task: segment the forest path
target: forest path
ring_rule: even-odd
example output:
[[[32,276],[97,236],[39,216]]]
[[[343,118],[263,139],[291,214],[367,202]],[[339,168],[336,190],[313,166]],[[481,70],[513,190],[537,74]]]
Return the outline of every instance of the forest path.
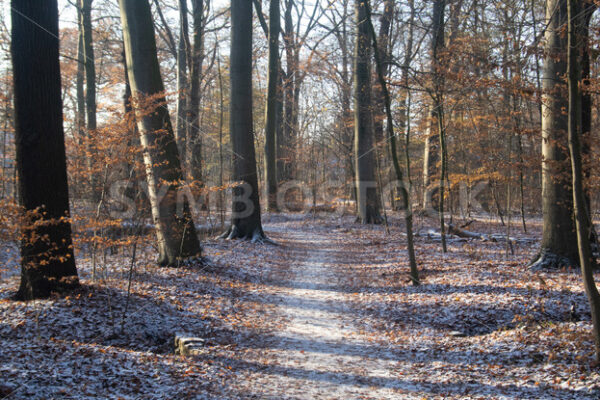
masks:
[[[357,261],[343,258],[343,239],[348,246],[348,239],[337,233],[320,230],[285,232],[287,243],[291,247],[288,274],[279,284],[282,290],[278,292],[281,300],[276,312],[285,320],[280,331],[274,332],[268,343],[264,343],[265,352],[261,354],[261,363],[268,366],[260,376],[253,375],[248,383],[258,398],[323,399],[356,399],[360,398],[397,399],[398,395],[395,388],[407,383],[393,379],[392,373],[397,363],[393,354],[383,347],[370,344],[359,330],[358,316],[349,306],[352,295],[344,285],[343,264]]]

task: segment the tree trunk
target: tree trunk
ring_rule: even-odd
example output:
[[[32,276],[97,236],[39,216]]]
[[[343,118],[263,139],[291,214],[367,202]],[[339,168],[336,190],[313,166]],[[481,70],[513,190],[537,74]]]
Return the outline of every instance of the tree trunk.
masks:
[[[378,80],[384,100],[384,104],[387,120],[387,138],[390,144],[390,152],[395,173],[398,181],[404,183],[404,176],[399,162],[393,125],[393,118],[391,106],[391,100],[384,74],[384,65],[381,58],[377,44],[377,40],[371,19],[370,4],[366,1],[367,20],[374,48]],[[412,207],[410,203],[410,193],[405,184],[400,187],[402,197],[402,207],[405,212],[405,225],[407,236],[407,248],[409,257],[410,273],[410,277],[412,282],[415,286],[420,284],[419,274],[416,259],[414,245],[413,226]],[[406,69],[410,63],[410,55],[412,44],[412,27],[409,36],[409,44],[404,65]],[[414,17],[414,7],[411,1],[411,11],[413,11],[412,17]]]
[[[425,139],[423,154],[423,190],[422,209],[428,212],[433,206],[433,197],[437,188],[433,187],[434,182],[432,182],[436,175],[436,168],[439,157],[439,135],[437,131],[437,127],[436,114],[433,105],[430,105],[427,111],[427,115],[428,119],[427,124],[427,131]]]
[[[268,87],[266,113],[265,146],[265,180],[267,191],[267,209],[270,211],[277,211],[277,185],[276,144],[277,116],[279,72],[279,45],[280,23],[280,4],[279,0],[271,0],[269,12],[269,38]]]
[[[293,172],[294,144],[296,132],[294,132],[294,92],[297,67],[294,63],[295,59],[293,46],[295,42],[294,35],[294,30],[292,18],[292,11],[294,4],[294,0],[286,0],[286,8],[284,16],[284,43],[286,58],[286,73],[284,77],[283,88],[284,111],[283,142],[281,146],[283,153],[281,156],[283,169],[280,174],[283,182],[293,179]]]
[[[179,196],[183,180],[183,176],[177,147],[165,100],[164,89],[158,63],[152,17],[147,0],[119,0],[129,80],[135,101],[135,108],[139,131],[144,152],[148,189],[159,249],[159,257],[158,261],[160,265],[175,266],[183,259],[200,256],[201,249],[193,222],[187,198]],[[163,192],[166,184],[166,192],[163,198],[159,198],[159,193]],[[147,109],[149,99],[151,100],[152,112]]]
[[[219,177],[218,184],[219,188],[218,201],[218,207],[221,227],[224,227],[224,187],[223,189],[224,181],[224,168],[223,145],[224,115],[224,104],[223,81],[220,57],[217,60],[218,81],[219,95],[219,140],[218,138],[219,146],[218,152],[219,158]]]
[[[581,26],[583,18],[580,14],[581,6],[581,0],[567,0],[568,20],[568,100],[568,139],[571,163],[573,189],[572,193],[573,199],[579,258],[585,288],[590,304],[597,361],[600,361],[600,295],[594,282],[593,269],[594,262],[589,241],[591,224],[588,217],[583,184],[583,177],[580,140],[581,132],[581,95],[579,90],[580,80],[580,60],[581,40],[578,34],[578,25]]]
[[[595,3],[589,2],[584,2],[585,13],[583,15],[583,22],[580,28],[581,32],[582,49],[581,66],[581,116],[582,120],[581,131],[582,135],[581,146],[581,152],[583,160],[583,178],[584,194],[589,217],[591,218],[591,202],[590,183],[591,173],[592,143],[592,97],[590,91],[590,38],[589,29],[592,16],[597,7]],[[590,219],[590,242],[593,248],[597,246],[598,237],[593,224]]]
[[[85,61],[83,37],[83,28],[81,22],[81,17],[79,17],[78,52],[78,56],[77,58],[78,62],[77,66],[76,85],[77,115],[77,125],[78,143],[80,144],[84,143],[86,115],[85,114],[85,91],[84,87],[85,81]]]
[[[247,239],[258,243],[265,239],[261,223],[261,213],[259,199],[257,170],[254,143],[252,105],[252,2],[245,0],[231,0],[231,42],[230,65],[230,132],[233,154],[233,181],[243,183],[233,189],[231,227],[221,236],[230,239]]]
[[[545,35],[546,41],[543,74],[542,129],[542,197],[543,231],[540,253],[532,265],[533,269],[572,267],[578,266],[577,237],[573,220],[573,199],[571,195],[572,184],[565,147],[567,141],[568,119],[564,112],[568,107],[567,89],[564,79],[567,69],[566,51],[567,47],[567,39],[562,30],[567,22],[567,11],[566,0],[549,0],[547,4],[547,16],[548,24]]]
[[[200,89],[204,56],[204,0],[192,0],[193,26],[193,45],[192,49],[190,70],[191,78],[190,105],[189,103],[188,119],[189,145],[191,146],[190,157],[190,174],[196,185],[201,190],[204,186],[203,178],[202,153],[202,140],[200,130],[199,112],[200,106]],[[201,193],[201,200],[202,208],[206,208],[206,198],[208,197]]]
[[[350,45],[348,26],[348,20],[350,20],[349,1],[344,0],[343,5],[343,11],[340,24],[341,24],[339,35],[337,35],[342,57],[341,62],[341,80],[340,85],[341,109],[341,114],[339,126],[340,134],[340,143],[342,147],[342,154],[346,155],[344,160],[345,172],[345,184],[347,185],[354,180],[355,174],[353,150],[354,146],[353,117],[353,112],[351,108],[352,96],[352,84],[353,74],[351,71],[351,54],[349,49]],[[353,184],[350,197],[356,201],[356,191]]]
[[[187,161],[187,134],[188,124],[186,119],[188,94],[187,57],[190,45],[189,41],[187,0],[179,0],[180,29],[179,34],[179,39],[177,51],[177,96],[176,125],[175,136],[181,159],[181,165],[185,168]]]
[[[443,93],[444,89],[444,72],[442,69],[443,62],[440,53],[444,46],[444,39],[445,29],[444,16],[446,0],[435,0],[433,8],[432,39],[432,61],[433,99],[433,108],[432,113],[435,117],[439,139],[440,172],[439,181],[439,214],[442,248],[443,254],[447,251],[445,235],[444,206],[444,199],[445,195],[444,182],[447,172],[447,154],[445,140],[444,99]]]
[[[277,119],[276,142],[276,162],[277,182],[279,183],[286,180],[284,175],[285,165],[285,118],[284,109],[283,74],[281,68],[281,60],[279,60],[279,81],[277,95]]]
[[[386,79],[389,69],[390,58],[388,50],[388,45],[391,26],[395,8],[393,0],[385,0],[383,13],[380,19],[380,23],[377,47],[381,60],[384,77]],[[383,124],[385,119],[385,108],[381,85],[379,83],[378,76],[375,77],[374,98],[374,128],[375,142],[378,143],[382,141],[384,137],[384,128]]]
[[[11,44],[15,103],[15,130],[17,165],[19,177],[19,197],[25,213],[21,229],[23,236],[21,244],[21,280],[17,298],[22,300],[47,297],[53,292],[72,288],[79,285],[72,244],[63,121],[59,59],[58,22],[58,8],[56,0],[37,1],[33,0],[13,0],[11,5],[12,29],[12,40]]]
[[[377,193],[377,187],[375,177],[375,155],[373,147],[374,132],[373,123],[371,87],[371,50],[367,15],[367,6],[364,0],[355,0],[355,8],[357,28],[355,51],[354,80],[354,94],[355,106],[354,110],[355,132],[354,138],[355,142],[356,183],[357,195],[358,221],[363,224],[382,223],[380,212],[380,200]]]
[[[83,31],[81,13],[81,8],[78,2],[78,47],[77,62],[76,85],[76,96],[77,108],[76,115],[77,143],[80,149],[88,142],[86,139],[86,117],[85,94],[85,61],[83,37]],[[79,188],[81,185],[81,178],[80,174],[75,174],[71,194],[75,197],[79,197],[83,194]],[[86,154],[81,154],[81,158],[77,160],[80,162],[90,170],[89,160]]]
[[[81,0],[81,26],[83,30],[84,65],[86,80],[86,92],[85,96],[86,100],[87,125],[88,137],[88,164],[90,171],[92,202],[97,203],[100,199],[101,188],[99,188],[98,176],[95,172],[93,164],[93,159],[90,158],[95,152],[91,137],[97,128],[96,82],[95,61],[93,46],[93,36],[91,14],[92,4],[92,0]]]

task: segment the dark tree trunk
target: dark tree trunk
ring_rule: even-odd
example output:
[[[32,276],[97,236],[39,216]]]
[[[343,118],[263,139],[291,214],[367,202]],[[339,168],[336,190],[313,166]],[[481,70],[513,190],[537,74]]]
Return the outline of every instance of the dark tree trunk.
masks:
[[[190,174],[196,185],[201,189],[204,187],[203,177],[202,154],[202,140],[200,132],[199,110],[200,108],[200,89],[204,56],[204,0],[192,0],[193,28],[193,45],[190,60],[190,72],[191,78],[190,101],[188,114],[189,144],[191,148],[190,155]],[[203,209],[206,205],[206,196],[201,195],[201,202]]]
[[[296,132],[294,130],[294,111],[295,73],[297,69],[295,64],[294,47],[294,30],[292,18],[293,0],[286,0],[286,8],[284,16],[284,40],[286,59],[286,73],[283,80],[284,119],[282,141],[280,148],[283,150],[280,156],[283,169],[280,171],[281,181],[288,181],[293,179],[293,174],[294,145]]]
[[[379,31],[377,47],[381,60],[384,77],[387,79],[389,68],[390,57],[389,56],[388,45],[391,26],[395,8],[393,0],[384,0],[384,11],[381,17]],[[383,124],[385,119],[385,108],[383,90],[380,84],[377,76],[374,77],[374,86],[374,127],[375,139],[377,143],[381,142],[384,137],[384,128]]]
[[[582,117],[581,109],[580,78],[580,69],[581,61],[580,56],[582,48],[579,28],[585,21],[586,16],[581,17],[581,0],[567,0],[568,42],[567,48],[568,60],[568,137],[571,165],[573,189],[572,195],[573,199],[579,258],[586,293],[590,304],[595,344],[596,358],[600,363],[600,296],[594,280],[593,269],[594,262],[589,241],[590,233],[590,220],[588,216],[583,185],[583,173],[580,141]]]
[[[279,37],[275,36],[276,46],[269,38],[274,36],[269,29],[277,29],[278,35],[281,34],[280,13],[280,0],[270,3],[270,14],[277,12],[276,18],[270,15],[270,20],[276,21],[276,25],[272,24],[268,26],[263,14],[262,9],[261,0],[253,0],[253,1],[260,24],[269,43],[269,64],[273,59],[272,54],[275,54],[276,65],[275,104],[267,107],[265,119],[268,126],[270,117],[269,112],[275,113],[274,132],[274,139],[270,138],[268,132],[264,133],[267,138],[265,142],[265,182],[267,182],[267,197],[269,194],[269,190],[273,191],[273,187],[277,190],[278,183],[284,180],[283,173],[285,167],[283,154],[285,153],[284,138],[284,115],[283,78],[285,74],[282,69],[281,62],[278,49]],[[269,197],[267,207],[276,211],[276,203],[272,204],[273,199]],[[274,170],[270,171],[269,164],[269,158],[274,157]],[[268,84],[270,89],[274,79],[270,74]],[[271,189],[269,189],[269,180],[274,180],[274,187],[271,181]],[[268,94],[268,101],[272,100],[272,94]],[[267,154],[272,151],[273,155]],[[273,7],[277,7],[276,11]],[[269,143],[271,139],[273,142]]]
[[[285,163],[285,127],[284,104],[283,81],[283,74],[281,68],[281,60],[279,60],[279,74],[278,82],[279,80],[277,95],[277,120],[276,143],[276,154],[277,162],[276,160],[277,181],[278,183],[286,180],[284,175]]]
[[[261,213],[259,199],[257,169],[255,156],[252,109],[252,2],[245,0],[231,0],[231,42],[230,65],[230,132],[233,154],[233,181],[243,183],[233,189],[231,227],[221,236],[230,239],[240,238],[259,242],[265,239],[261,223]]]
[[[357,32],[355,49],[354,86],[355,107],[354,111],[355,131],[355,152],[356,174],[358,221],[364,224],[381,223],[382,219],[380,212],[380,200],[378,195],[375,174],[375,153],[373,149],[374,130],[373,123],[371,89],[371,52],[370,39],[367,18],[367,6],[364,0],[355,0],[355,7],[357,27]]]
[[[573,219],[573,199],[571,193],[572,185],[567,152],[565,146],[567,142],[568,120],[564,112],[568,107],[567,89],[564,78],[567,71],[567,39],[562,29],[567,24],[567,9],[566,0],[552,0],[547,2],[547,14],[548,24],[545,35],[546,41],[543,74],[542,129],[542,197],[543,231],[540,253],[532,265],[533,269],[544,268],[578,267],[577,237]]]
[[[83,30],[80,22],[79,22],[78,47],[78,55],[77,60],[78,60],[76,80],[76,89],[77,111],[77,125],[78,143],[80,144],[84,143],[86,115],[85,114],[85,92],[84,88],[85,80],[85,60],[83,38]],[[81,21],[80,17],[79,21]]]
[[[83,33],[81,14],[81,9],[78,2],[78,47],[77,62],[76,85],[76,92],[77,112],[76,116],[77,142],[81,150],[87,142],[86,137],[86,118],[85,95],[85,63]],[[77,197],[81,197],[83,193],[79,189],[82,185],[80,179],[77,173],[74,177],[71,193],[72,196]],[[82,154],[82,157],[77,162],[81,162],[89,168],[89,160],[85,154]]]
[[[435,117],[439,141],[439,148],[440,170],[438,190],[439,200],[439,215],[442,249],[445,254],[447,250],[445,234],[444,207],[444,200],[445,196],[444,181],[446,178],[447,168],[445,136],[444,105],[444,87],[445,83],[444,76],[442,55],[441,52],[445,45],[444,39],[445,35],[445,15],[446,0],[435,0],[433,8],[432,45],[432,54],[433,108],[432,113]]]
[[[131,89],[133,94],[139,133],[144,151],[148,189],[159,249],[159,265],[175,266],[183,259],[200,256],[201,249],[193,222],[187,198],[180,195],[183,177],[178,151],[164,96],[164,89],[158,63],[152,17],[147,0],[119,0],[128,72]],[[154,112],[149,113],[147,109],[149,96],[153,97]],[[158,197],[164,184],[168,188],[162,200]]]
[[[443,220],[443,185],[444,175],[436,169],[439,160],[441,163],[441,169],[444,169],[443,145],[441,142],[444,135],[443,129],[444,125],[443,116],[443,104],[442,93],[444,81],[441,69],[440,54],[445,45],[444,41],[445,33],[445,15],[446,0],[435,0],[433,5],[431,50],[432,100],[429,112],[428,131],[425,142],[423,158],[423,209],[429,211],[432,206],[432,198],[435,190],[437,190],[438,202],[437,208]],[[434,189],[434,178],[439,179],[437,189]],[[442,242],[445,249],[445,236],[442,231]],[[442,220],[440,229],[444,230],[444,225]]]
[[[372,23],[369,3],[365,1],[367,13],[367,21],[373,44],[378,80],[384,100],[384,105],[387,121],[387,140],[389,140],[391,158],[397,181],[404,183],[404,175],[401,168],[397,154],[396,143],[393,124],[393,118],[391,106],[391,99],[385,78],[384,65],[377,44],[377,38]],[[405,185],[400,190],[402,197],[402,207],[405,211],[405,222],[407,237],[407,248],[409,257],[410,273],[410,277],[413,285],[419,285],[420,282],[414,246],[412,207],[410,203],[410,194]],[[409,39],[409,46],[407,46],[407,52],[405,62],[405,67],[409,67],[412,42],[412,28],[410,28]],[[414,13],[414,6],[411,1],[411,22],[413,21]],[[407,166],[411,161],[407,159]]]
[[[276,152],[277,118],[279,71],[279,45],[280,23],[280,4],[279,0],[271,0],[269,12],[269,53],[268,76],[268,87],[266,113],[265,146],[265,180],[267,191],[267,207],[269,211],[277,211],[277,175]]]
[[[91,137],[97,128],[96,82],[95,59],[93,48],[93,36],[91,15],[92,3],[93,0],[81,0],[81,12],[80,16],[83,33],[84,65],[86,81],[86,90],[85,94],[86,104],[88,143],[88,157],[95,153]],[[101,190],[99,186],[98,177],[94,170],[93,161],[90,157],[88,163],[91,182],[91,199],[95,204],[100,200]]]
[[[354,162],[354,151],[353,112],[351,108],[352,94],[352,82],[353,74],[351,71],[351,53],[349,49],[350,44],[348,28],[348,21],[350,20],[349,1],[344,0],[343,5],[343,13],[341,19],[341,30],[337,36],[341,51],[342,57],[340,90],[341,94],[341,116],[340,129],[342,150],[346,157],[344,161],[346,177],[345,175],[346,184],[354,180],[355,173]],[[353,200],[356,200],[356,191],[353,184],[350,196]]]
[[[176,116],[176,125],[175,136],[181,159],[181,165],[185,168],[187,160],[187,136],[188,124],[186,118],[188,103],[188,92],[189,94],[187,68],[188,68],[187,57],[189,53],[190,44],[189,40],[188,17],[187,0],[179,0],[179,9],[180,21],[179,40],[177,50],[177,89],[178,93]]]
[[[21,282],[17,299],[30,299],[48,297],[52,292],[73,288],[79,285],[72,245],[64,137],[59,58],[58,25],[58,8],[56,0],[37,1],[33,0],[12,0],[12,54],[15,106],[17,168],[19,176],[19,198],[26,214],[22,229],[23,239],[21,245]]]
[[[581,131],[582,135],[581,146],[581,152],[584,160],[583,169],[584,192],[588,213],[591,213],[591,196],[589,188],[591,173],[590,157],[592,157],[591,139],[592,121],[592,98],[589,87],[590,83],[590,35],[589,33],[591,18],[597,7],[594,3],[584,2],[585,13],[583,15],[582,24],[580,28],[582,45],[581,70],[581,114],[582,122]],[[592,223],[592,229],[590,239],[594,244],[597,240],[595,231]]]

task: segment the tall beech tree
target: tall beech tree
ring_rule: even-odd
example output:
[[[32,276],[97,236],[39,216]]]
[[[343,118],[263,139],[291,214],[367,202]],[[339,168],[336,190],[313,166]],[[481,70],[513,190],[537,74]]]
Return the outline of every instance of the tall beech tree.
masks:
[[[600,294],[595,284],[593,272],[594,261],[589,241],[591,227],[583,185],[583,174],[580,139],[582,131],[582,115],[580,86],[581,82],[582,46],[582,26],[586,25],[586,15],[582,15],[582,0],[567,0],[567,24],[568,28],[567,45],[568,119],[568,141],[571,165],[573,191],[572,191],[579,259],[586,293],[590,303],[597,362],[600,362]]]
[[[278,147],[281,151],[278,155],[281,160],[281,170],[278,172],[282,181],[287,181],[294,178],[295,158],[294,150],[295,148],[297,120],[295,97],[296,90],[299,59],[295,50],[296,41],[295,36],[296,32],[294,28],[292,13],[295,2],[294,0],[285,0],[284,27],[284,33],[283,38],[286,61],[286,72],[283,78],[282,94],[283,98],[283,115],[284,121],[283,130],[280,143]]]
[[[78,286],[78,278],[72,245],[63,122],[60,69],[59,65],[58,8],[56,0],[13,0],[11,4],[12,30],[11,52],[12,56],[14,87],[16,151],[19,180],[19,198],[25,214],[23,218],[21,248],[21,283],[16,297],[22,300],[47,297],[54,291],[60,291]]]
[[[548,0],[546,7],[547,28],[545,34],[545,59],[543,68],[542,107],[542,197],[543,231],[540,252],[532,264],[532,268],[557,268],[578,266],[577,238],[573,218],[573,199],[571,194],[572,182],[568,164],[566,144],[567,144],[568,118],[564,111],[568,109],[568,91],[564,78],[567,72],[567,38],[563,31],[567,22],[567,0]]]
[[[193,34],[192,32],[193,42],[189,56],[190,80],[190,88],[189,107],[187,115],[188,141],[188,146],[190,150],[189,171],[192,179],[203,188],[202,149],[202,139],[200,129],[199,113],[200,105],[200,90],[204,57],[205,25],[205,4],[204,0],[192,0]],[[202,200],[203,205],[207,202]]]
[[[77,63],[76,86],[77,116],[77,121],[76,119],[78,139],[80,143],[84,140],[85,132],[85,124],[86,120],[85,111],[85,91],[84,87],[85,83],[85,64],[83,31],[81,17],[78,17],[78,42]],[[81,13],[81,8],[78,6],[78,13]]]
[[[147,0],[119,0],[128,74],[134,101],[137,122],[143,148],[151,209],[158,241],[159,253],[158,261],[160,265],[175,266],[183,259],[200,256],[201,250],[186,196],[180,196],[183,183],[183,177],[179,154],[166,104],[163,84],[159,68],[151,11]],[[153,108],[149,113],[148,106]]]
[[[178,145],[182,165],[185,166],[187,159],[187,138],[188,124],[186,119],[186,115],[188,111],[188,106],[189,92],[187,67],[188,69],[188,57],[190,47],[187,0],[178,0],[180,25],[179,30],[179,39],[177,47],[177,87],[178,95],[177,100],[175,137]]]
[[[422,206],[424,210],[432,206],[430,203],[433,192],[430,187],[435,176],[440,152],[440,139],[443,133],[439,131],[439,127],[443,125],[443,121],[439,121],[439,118],[442,105],[441,93],[440,92],[443,88],[443,79],[440,69],[439,56],[441,51],[445,45],[445,19],[444,17],[446,4],[446,0],[434,0],[431,27],[431,67],[432,87],[430,92],[432,99],[428,113],[429,118],[426,138],[423,153],[423,201]],[[440,181],[443,186],[443,176],[439,176]],[[438,193],[442,202],[443,193]],[[441,204],[437,206],[441,213]],[[442,233],[442,237],[445,244],[445,238]]]
[[[444,190],[444,179],[446,179],[447,169],[447,164],[446,135],[444,115],[444,76],[442,68],[441,52],[444,46],[445,28],[445,14],[446,0],[435,0],[433,8],[432,51],[432,57],[431,61],[432,71],[432,81],[433,85],[431,93],[433,101],[432,106],[432,116],[436,123],[439,140],[440,173],[438,186],[439,194],[439,217],[441,236],[442,250],[445,254],[447,250],[445,233],[444,202],[445,195]]]
[[[383,7],[383,12],[380,19],[380,23],[377,46],[377,52],[380,56],[383,69],[382,71],[386,80],[389,71],[392,59],[389,49],[390,45],[390,34],[392,22],[394,16],[395,8],[394,0],[384,0]],[[384,121],[386,117],[383,90],[380,85],[378,76],[376,74],[373,85],[374,85],[373,93],[374,99],[374,130],[376,142],[380,142],[384,136]]]
[[[269,11],[269,33],[268,37],[269,45],[267,104],[266,109],[265,150],[265,180],[267,191],[267,206],[269,211],[277,211],[277,160],[276,147],[277,114],[279,81],[279,45],[280,23],[280,4],[279,0],[271,0]]]
[[[230,136],[232,145],[233,169],[232,181],[241,183],[233,188],[231,225],[221,237],[229,239],[245,239],[260,242],[266,239],[262,228],[258,186],[258,179],[254,143],[252,104],[252,2],[247,0],[231,0],[231,34],[230,67]]]
[[[354,110],[355,132],[354,139],[355,143],[356,183],[357,195],[358,221],[364,224],[381,223],[382,219],[380,212],[380,199],[378,195],[375,174],[375,153],[373,148],[374,134],[371,76],[371,50],[367,8],[366,0],[355,0],[355,9],[357,29],[355,51],[354,78],[354,97],[355,105]]]
[[[440,140],[443,136],[443,132],[440,132],[440,126],[443,127],[443,122],[439,119],[443,114],[443,107],[442,92],[444,82],[440,67],[440,54],[445,45],[445,15],[446,0],[434,0],[433,7],[431,31],[431,67],[432,87],[430,91],[432,99],[428,113],[429,118],[426,138],[423,153],[423,199],[422,206],[424,210],[433,205],[430,204],[433,192],[432,188],[433,184],[432,180],[437,176],[437,165],[440,160],[440,155],[442,151],[440,144]],[[442,213],[443,199],[443,192],[438,194],[440,201],[438,205],[438,210]],[[442,187],[438,186],[438,190],[443,190],[443,176],[439,175],[439,181]],[[442,235],[443,243],[445,243],[445,238],[443,233]],[[444,229],[443,222],[441,228]]]
[[[80,19],[79,26],[81,30],[83,53],[83,63],[85,74],[85,104],[87,120],[88,148],[88,158],[94,152],[92,136],[97,127],[96,79],[95,58],[93,44],[93,36],[91,12],[93,0],[80,0],[80,11],[79,15]],[[94,170],[91,159],[88,159],[88,165],[91,181],[91,199],[96,203],[100,200],[101,190],[98,186],[98,177]]]

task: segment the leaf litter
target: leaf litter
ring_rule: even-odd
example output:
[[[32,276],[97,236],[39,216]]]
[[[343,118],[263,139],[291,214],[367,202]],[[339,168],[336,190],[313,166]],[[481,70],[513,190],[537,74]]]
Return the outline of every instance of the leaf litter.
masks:
[[[173,269],[155,267],[153,248],[146,247],[133,275],[131,295],[127,301],[127,263],[123,255],[108,256],[103,275],[92,282],[90,261],[78,256],[82,288],[68,296],[23,303],[10,300],[18,285],[18,268],[14,261],[5,263],[0,284],[0,396],[11,399],[76,398],[171,399],[521,399],[525,398],[592,399],[600,398],[600,375],[594,361],[590,315],[580,276],[576,271],[532,272],[525,267],[535,250],[536,226],[532,223],[533,234],[522,234],[514,240],[515,256],[505,256],[506,243],[499,241],[458,240],[449,242],[449,253],[442,255],[434,234],[416,236],[416,247],[423,284],[415,288],[409,282],[405,238],[400,216],[391,218],[389,235],[383,227],[367,227],[352,223],[352,217],[304,216],[293,214],[266,217],[265,231],[279,246],[210,239],[203,244],[210,263]],[[204,339],[206,350],[196,357],[174,355],[173,338],[180,331]],[[479,221],[469,227],[489,235],[499,235],[499,227]],[[435,232],[425,219],[419,228]],[[5,244],[6,252],[14,252],[14,245]]]

